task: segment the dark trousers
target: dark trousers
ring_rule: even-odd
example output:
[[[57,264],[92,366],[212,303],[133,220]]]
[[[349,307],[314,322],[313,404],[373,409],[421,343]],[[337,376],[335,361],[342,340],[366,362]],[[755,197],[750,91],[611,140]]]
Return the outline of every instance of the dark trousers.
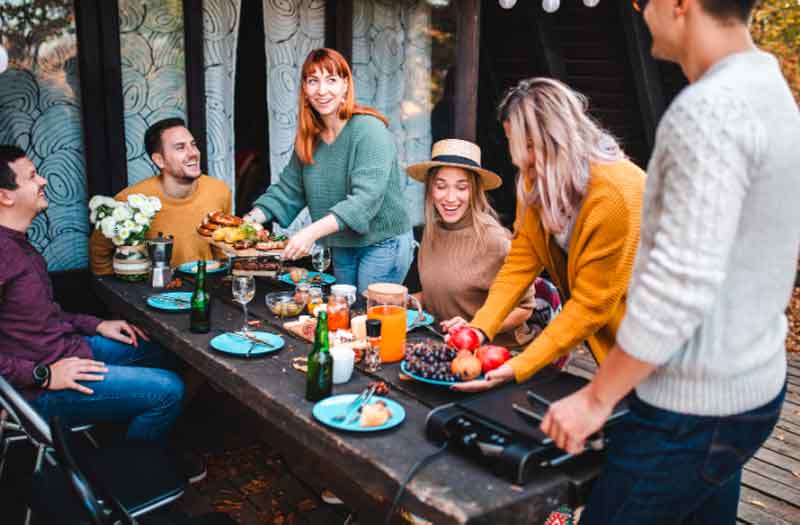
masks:
[[[580,525],[615,524],[657,525],[736,524],[742,468],[768,438],[779,418],[786,390],[785,384],[778,396],[766,405],[744,413],[725,417],[692,416],[660,409],[646,403],[634,396],[629,414],[608,432],[610,440],[606,466],[594,486]]]

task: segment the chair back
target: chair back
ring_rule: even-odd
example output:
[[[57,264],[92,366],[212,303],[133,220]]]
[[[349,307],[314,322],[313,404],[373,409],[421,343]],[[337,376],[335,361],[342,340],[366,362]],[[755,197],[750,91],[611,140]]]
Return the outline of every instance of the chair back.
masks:
[[[132,518],[116,498],[102,489],[99,485],[95,484],[98,488],[96,492],[92,485],[80,469],[71,450],[69,443],[69,430],[64,428],[58,416],[52,416],[50,425],[53,441],[53,446],[59,467],[63,472],[71,489],[93,525],[109,525],[113,524],[136,525],[136,520]],[[99,498],[97,492],[101,492]]]
[[[0,404],[21,427],[24,432],[35,442],[48,446],[52,443],[52,438],[50,429],[45,421],[25,399],[0,375]]]

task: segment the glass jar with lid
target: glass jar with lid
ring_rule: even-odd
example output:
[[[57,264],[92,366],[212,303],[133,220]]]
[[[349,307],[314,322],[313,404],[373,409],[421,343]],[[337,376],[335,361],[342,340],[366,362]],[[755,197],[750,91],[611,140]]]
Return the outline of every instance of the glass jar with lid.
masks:
[[[328,322],[329,331],[334,331],[340,329],[348,329],[350,325],[350,317],[348,297],[344,295],[332,293],[329,297],[327,306]]]
[[[309,298],[308,303],[308,310],[309,314],[314,315],[316,308],[324,303],[323,295],[321,287],[315,286],[310,286],[308,289]]]

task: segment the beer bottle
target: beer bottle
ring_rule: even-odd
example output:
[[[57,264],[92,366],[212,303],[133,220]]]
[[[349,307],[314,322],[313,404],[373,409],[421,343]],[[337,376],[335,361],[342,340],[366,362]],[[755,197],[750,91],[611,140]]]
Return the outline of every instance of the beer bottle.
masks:
[[[196,285],[191,298],[190,323],[190,331],[194,333],[208,333],[210,330],[211,302],[211,298],[206,289],[206,264],[205,260],[199,260],[196,278]]]
[[[307,361],[307,373],[306,400],[315,402],[330,396],[332,392],[333,358],[329,351],[329,338],[327,314],[324,310],[319,313],[314,343]]]

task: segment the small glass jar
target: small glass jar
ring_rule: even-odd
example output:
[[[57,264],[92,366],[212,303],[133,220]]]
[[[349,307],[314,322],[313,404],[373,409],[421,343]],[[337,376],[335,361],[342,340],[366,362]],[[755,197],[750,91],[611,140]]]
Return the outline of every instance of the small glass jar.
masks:
[[[374,373],[380,369],[381,360],[380,355],[381,331],[381,321],[376,319],[371,319],[366,321],[366,327],[368,347],[363,358],[365,371],[369,373]]]
[[[310,293],[308,284],[298,284],[295,289],[294,302],[300,304],[307,304],[310,299]]]
[[[313,286],[308,288],[309,299],[308,302],[308,311],[310,315],[314,315],[316,308],[320,305],[324,304],[323,294],[321,287]]]
[[[329,331],[335,331],[339,329],[348,329],[350,325],[349,309],[349,305],[347,297],[342,295],[336,295],[332,294],[329,297],[327,308],[328,324]]]

